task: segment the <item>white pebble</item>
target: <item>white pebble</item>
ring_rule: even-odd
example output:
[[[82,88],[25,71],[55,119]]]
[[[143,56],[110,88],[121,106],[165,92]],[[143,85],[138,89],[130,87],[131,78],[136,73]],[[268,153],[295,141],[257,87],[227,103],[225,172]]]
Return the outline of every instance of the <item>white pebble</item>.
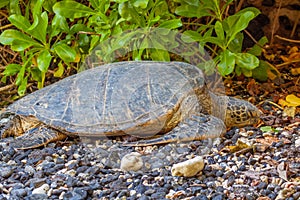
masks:
[[[125,171],[137,171],[142,168],[143,164],[143,161],[141,157],[141,154],[137,152],[134,152],[127,154],[122,158],[120,168]]]
[[[298,140],[295,140],[295,147],[300,147],[300,139],[296,139]]]
[[[32,166],[26,165],[24,171],[30,175],[33,175],[35,172],[35,170]]]
[[[38,188],[34,189],[32,192],[32,194],[47,194],[47,192],[50,188],[51,187],[47,184],[44,184]]]
[[[194,176],[201,171],[204,167],[204,161],[202,157],[198,156],[194,158],[180,163],[174,164],[171,170],[172,176],[179,176],[190,177]]]

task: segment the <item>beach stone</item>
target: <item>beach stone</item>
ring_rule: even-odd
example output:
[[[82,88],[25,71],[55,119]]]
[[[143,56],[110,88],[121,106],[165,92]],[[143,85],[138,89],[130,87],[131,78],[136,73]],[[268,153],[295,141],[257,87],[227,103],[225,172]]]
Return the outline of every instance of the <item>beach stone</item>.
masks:
[[[295,140],[295,147],[300,147],[300,139],[296,139],[298,140]]]
[[[51,187],[47,184],[43,184],[43,185],[37,188],[32,191],[32,194],[46,194],[47,192],[50,188]]]
[[[8,178],[13,172],[13,168],[9,166],[7,167],[0,167],[0,176],[4,178]]]
[[[128,154],[127,154],[122,158],[120,168],[125,171],[137,171],[142,168],[143,164],[143,161],[140,154],[137,152],[133,152]]]
[[[174,164],[172,168],[171,169],[172,176],[179,176],[190,177],[194,176],[201,171],[204,167],[204,161],[202,157],[198,156],[194,158],[180,163]]]

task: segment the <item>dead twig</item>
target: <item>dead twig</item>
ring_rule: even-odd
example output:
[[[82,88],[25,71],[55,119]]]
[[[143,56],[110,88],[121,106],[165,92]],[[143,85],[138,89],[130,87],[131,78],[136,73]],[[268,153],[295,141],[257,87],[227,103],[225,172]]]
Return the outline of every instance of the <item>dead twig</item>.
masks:
[[[11,84],[9,85],[5,85],[7,86],[0,87],[0,93],[4,91],[5,91],[9,90],[15,86],[15,84]]]
[[[281,40],[293,43],[299,43],[300,45],[300,40],[295,40],[282,37],[278,35],[275,35],[275,37]]]

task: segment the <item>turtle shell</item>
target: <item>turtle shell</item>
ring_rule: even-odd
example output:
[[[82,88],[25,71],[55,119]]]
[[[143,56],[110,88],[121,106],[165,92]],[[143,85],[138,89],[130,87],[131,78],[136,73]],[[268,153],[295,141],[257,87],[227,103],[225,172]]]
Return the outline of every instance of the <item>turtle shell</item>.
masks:
[[[199,96],[193,92],[204,87],[204,76],[201,70],[194,66],[186,63],[178,62],[162,62],[144,61],[134,62],[121,62],[103,65],[95,68],[90,69],[64,79],[24,97],[8,107],[8,111],[19,115],[28,116],[34,116],[39,120],[50,127],[60,130],[69,135],[90,136],[134,134],[138,135],[142,132],[146,135],[167,131],[165,127],[168,122],[181,105],[184,99],[189,96],[189,101],[195,103],[199,101]],[[174,127],[180,120],[180,115],[174,122]]]

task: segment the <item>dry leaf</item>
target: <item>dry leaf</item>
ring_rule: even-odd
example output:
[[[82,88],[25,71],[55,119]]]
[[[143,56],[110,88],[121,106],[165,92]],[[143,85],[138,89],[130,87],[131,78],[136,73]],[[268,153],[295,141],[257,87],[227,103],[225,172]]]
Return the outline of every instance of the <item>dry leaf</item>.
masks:
[[[292,68],[291,70],[291,74],[295,76],[300,74],[300,68]]]
[[[258,93],[259,95],[259,87],[256,83],[255,79],[251,79],[247,85],[247,90],[251,96],[257,96]]]
[[[249,148],[250,147],[249,145],[245,143],[240,140],[238,140],[236,145],[228,146],[227,145],[224,149],[230,152],[230,153],[234,153],[243,149]]]
[[[296,107],[285,107],[283,111],[284,115],[284,116],[288,116],[294,118],[294,117],[296,113]]]
[[[295,107],[300,105],[300,98],[299,98],[296,96],[292,94],[288,95],[287,95],[285,99],[286,100],[280,99],[279,98],[278,104],[279,104],[284,107],[285,106],[291,107]],[[288,116],[290,116],[289,114]]]
[[[264,137],[266,138],[257,138],[256,141],[262,144],[270,146],[270,144],[271,146],[273,142],[277,143],[279,140],[277,137],[269,136]]]
[[[300,103],[300,98],[299,98],[296,96],[292,94],[291,95],[287,95],[286,97],[286,101],[287,101],[293,104],[297,104],[299,107]]]

